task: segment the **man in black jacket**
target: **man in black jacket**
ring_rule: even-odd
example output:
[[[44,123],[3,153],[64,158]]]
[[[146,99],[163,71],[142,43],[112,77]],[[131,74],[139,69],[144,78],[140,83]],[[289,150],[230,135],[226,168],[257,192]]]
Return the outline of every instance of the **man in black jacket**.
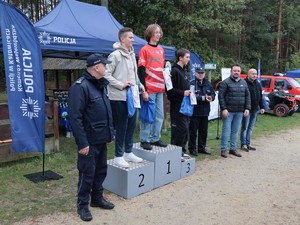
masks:
[[[174,88],[167,92],[167,96],[170,102],[171,131],[171,144],[173,144],[182,147],[182,156],[185,156],[186,149],[185,147],[188,139],[188,135],[189,117],[179,112],[180,110],[181,104],[184,96],[189,96],[191,92],[190,90],[189,79],[188,79],[185,67],[189,62],[190,58],[190,52],[186,49],[179,49],[176,54],[177,63],[172,66],[171,75],[172,83]]]
[[[194,111],[190,121],[189,128],[189,141],[188,146],[190,154],[196,156],[200,153],[210,155],[211,153],[206,149],[206,145],[208,129],[208,118],[210,111],[210,102],[215,100],[215,93],[210,82],[205,78],[205,69],[200,67],[195,69],[195,79],[190,82],[194,87],[197,103],[197,105],[194,105]],[[197,131],[198,133],[198,148],[196,148]]]
[[[252,147],[250,144],[252,132],[255,124],[257,115],[259,109],[260,107],[260,113],[263,114],[265,110],[264,111],[264,107],[262,99],[262,89],[261,85],[257,80],[257,70],[252,68],[248,72],[247,77],[245,80],[247,83],[250,94],[251,100],[251,109],[248,117],[243,117],[241,130],[240,133],[241,150],[243,150],[247,152],[250,150],[256,150],[256,148]]]
[[[112,141],[114,137],[114,132],[112,120],[112,113],[110,103],[107,94],[107,89],[108,81],[104,78],[105,64],[112,63],[98,54],[93,54],[87,58],[87,69],[83,72],[83,76],[76,81],[70,88],[68,105],[69,109],[69,119],[78,149],[78,156],[77,165],[79,173],[77,200],[77,212],[83,221],[89,221],[93,219],[88,207],[90,196],[91,196],[90,207],[98,207],[106,209],[110,209],[114,208],[114,204],[107,201],[103,198],[103,189],[102,185],[107,173],[107,143]]]
[[[237,152],[237,144],[238,132],[243,116],[247,117],[251,108],[250,94],[248,88],[246,81],[240,78],[241,70],[241,65],[236,64],[231,67],[231,75],[220,83],[219,91],[218,96],[220,107],[222,114],[222,119],[223,123],[222,127],[221,144],[221,156],[227,159],[227,147],[228,137],[230,133],[230,147],[229,154],[239,157],[241,157],[241,154]]]

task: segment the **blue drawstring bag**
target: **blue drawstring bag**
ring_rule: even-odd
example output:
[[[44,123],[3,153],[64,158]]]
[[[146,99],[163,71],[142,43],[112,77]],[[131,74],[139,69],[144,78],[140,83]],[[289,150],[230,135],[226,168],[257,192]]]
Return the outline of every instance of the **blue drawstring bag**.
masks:
[[[127,106],[128,112],[128,116],[129,118],[133,117],[136,111],[136,107],[135,109],[134,104],[132,90],[130,87],[127,90],[126,96]]]
[[[190,100],[190,96],[184,96],[184,97],[181,104],[180,113],[181,113],[187,116],[191,117],[193,115],[194,105],[192,105]]]
[[[139,118],[142,122],[146,123],[151,124],[154,122],[155,111],[156,107],[155,103],[150,97],[148,101],[142,101],[141,108],[139,114]]]

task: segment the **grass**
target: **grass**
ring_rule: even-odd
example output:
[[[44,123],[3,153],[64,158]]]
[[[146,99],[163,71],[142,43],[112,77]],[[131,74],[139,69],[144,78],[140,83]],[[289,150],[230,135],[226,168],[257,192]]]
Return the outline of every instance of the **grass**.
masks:
[[[0,102],[3,101],[7,101],[7,94],[4,92],[0,92]]]
[[[56,211],[61,212],[67,212],[74,211],[76,207],[77,171],[76,166],[76,154],[77,148],[73,138],[60,137],[60,152],[47,155],[45,160],[46,170],[51,170],[63,176],[63,179],[38,183],[32,183],[23,175],[42,171],[42,157],[40,156],[29,159],[25,159],[14,162],[0,164],[0,177],[1,181],[0,188],[0,223],[4,225],[13,223],[21,220],[29,216],[35,216],[52,213]],[[270,115],[259,115],[253,134],[253,138],[261,137],[276,132],[284,132],[284,130],[299,127],[300,123],[300,113],[297,113],[290,117],[281,118]],[[222,121],[219,119],[219,133],[217,133],[218,124],[218,120],[214,120],[209,122],[208,148],[212,151],[212,156],[200,155],[197,158],[198,162],[206,158],[211,159],[220,158],[220,153],[219,147],[220,141],[215,138],[221,135],[221,129]],[[162,133],[162,140],[170,142],[170,129]],[[114,154],[114,145],[109,143],[108,157],[112,158]],[[138,141],[138,130],[135,136],[135,140]]]

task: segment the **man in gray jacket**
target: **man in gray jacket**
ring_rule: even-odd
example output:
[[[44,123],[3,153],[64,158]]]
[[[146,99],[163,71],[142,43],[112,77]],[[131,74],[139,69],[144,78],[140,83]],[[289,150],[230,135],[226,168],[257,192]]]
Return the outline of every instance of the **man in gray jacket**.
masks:
[[[241,66],[235,63],[231,68],[231,75],[220,83],[219,91],[218,96],[220,107],[222,114],[222,120],[223,122],[221,140],[221,156],[227,159],[227,148],[228,136],[230,132],[230,150],[228,153],[241,158],[241,154],[237,152],[237,142],[238,132],[243,116],[247,117],[251,108],[250,94],[248,88],[246,81],[240,78],[241,70]]]
[[[115,157],[114,161],[116,165],[124,168],[129,167],[128,162],[136,162],[134,163],[142,162],[142,159],[136,156],[132,152],[134,131],[136,126],[136,113],[131,117],[128,116],[126,97],[126,93],[128,88],[133,85],[138,85],[139,90],[143,92],[143,98],[148,100],[148,94],[144,91],[144,87],[140,82],[137,73],[137,67],[135,54],[133,48],[133,44],[134,40],[133,31],[131,28],[124,27],[119,32],[119,38],[120,42],[116,42],[113,46],[115,51],[110,54],[108,58],[112,63],[106,66],[105,78],[109,81],[108,92],[113,114],[114,126],[116,131],[115,138]],[[123,157],[123,147],[125,143],[125,152]]]

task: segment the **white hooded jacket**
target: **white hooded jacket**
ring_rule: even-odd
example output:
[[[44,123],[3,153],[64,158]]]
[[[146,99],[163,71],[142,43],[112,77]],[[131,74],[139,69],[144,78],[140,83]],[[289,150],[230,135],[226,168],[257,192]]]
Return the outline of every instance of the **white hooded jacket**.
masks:
[[[122,101],[126,101],[126,94],[127,88],[124,89],[124,84],[127,80],[131,82],[135,85],[138,85],[140,90],[144,90],[144,86],[140,83],[137,72],[137,66],[135,54],[133,48],[129,50],[124,48],[120,43],[121,42],[117,42],[112,45],[115,51],[110,54],[108,58],[112,63],[106,65],[105,78],[109,81],[108,90],[108,95],[110,100]]]

